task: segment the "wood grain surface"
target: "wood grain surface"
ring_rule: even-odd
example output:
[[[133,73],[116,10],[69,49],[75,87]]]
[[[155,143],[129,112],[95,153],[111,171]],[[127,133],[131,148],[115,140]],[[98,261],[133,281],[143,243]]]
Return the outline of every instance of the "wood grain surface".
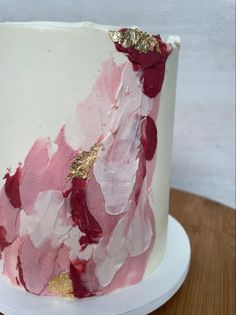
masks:
[[[154,312],[150,315],[235,315],[235,211],[232,209],[210,200],[191,194],[172,189],[170,201],[170,212],[184,227],[190,239],[191,245],[191,261],[189,273],[186,280],[181,288],[170,301]]]
[[[235,211],[232,209],[210,200],[188,193],[172,189],[170,201],[170,213],[183,225],[189,236],[191,244],[192,254],[189,273],[186,280],[181,288],[170,301],[157,310],[151,313],[151,315],[235,315]]]

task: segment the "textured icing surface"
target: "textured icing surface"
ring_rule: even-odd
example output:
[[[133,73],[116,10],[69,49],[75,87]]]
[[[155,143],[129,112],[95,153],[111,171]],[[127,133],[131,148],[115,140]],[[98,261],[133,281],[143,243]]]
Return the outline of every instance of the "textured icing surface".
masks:
[[[50,295],[54,293],[49,290],[50,280],[56,281],[63,274],[70,278],[74,296],[83,297],[103,294],[118,288],[137,283],[142,278],[156,238],[155,219],[149,201],[153,171],[156,162],[155,155],[157,144],[157,128],[155,124],[159,106],[159,97],[150,96],[144,93],[145,80],[143,81],[144,71],[141,67],[136,69],[129,60],[119,65],[111,57],[102,63],[101,71],[98,75],[89,95],[77,105],[76,110],[60,129],[55,140],[48,138],[37,139],[28,154],[13,174],[8,171],[5,177],[5,184],[0,194],[0,248],[4,264],[4,274],[8,276],[13,284],[18,285],[35,294]],[[71,163],[85,151],[90,149],[96,142],[101,148],[87,178],[68,178]],[[170,46],[166,54],[170,54]],[[32,262],[31,257],[35,258]]]

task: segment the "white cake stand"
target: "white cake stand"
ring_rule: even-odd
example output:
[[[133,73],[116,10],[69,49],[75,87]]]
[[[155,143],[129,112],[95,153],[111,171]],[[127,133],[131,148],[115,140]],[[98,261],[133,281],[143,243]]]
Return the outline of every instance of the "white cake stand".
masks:
[[[0,311],[7,315],[79,315],[116,315],[120,314],[139,315],[144,315],[158,308],[171,298],[181,286],[185,279],[189,268],[191,250],[189,240],[187,235],[183,228],[173,217],[169,216],[167,247],[164,258],[156,270],[146,279],[134,286],[125,289],[119,290],[113,293],[99,297],[79,300],[69,300],[58,298],[39,297],[25,292],[10,285],[0,275]]]

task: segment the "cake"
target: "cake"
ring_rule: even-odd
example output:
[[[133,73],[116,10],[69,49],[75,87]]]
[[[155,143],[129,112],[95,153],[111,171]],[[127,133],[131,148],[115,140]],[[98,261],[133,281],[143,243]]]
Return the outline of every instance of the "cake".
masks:
[[[171,36],[164,42],[159,35],[150,35],[137,27],[123,28],[103,26],[90,23],[66,23],[33,22],[29,23],[0,23],[0,178],[0,255],[2,276],[12,284],[36,295],[71,297],[81,298],[101,295],[135,284],[149,276],[159,265],[165,252],[167,232],[170,170],[177,68],[180,41],[178,37]]]

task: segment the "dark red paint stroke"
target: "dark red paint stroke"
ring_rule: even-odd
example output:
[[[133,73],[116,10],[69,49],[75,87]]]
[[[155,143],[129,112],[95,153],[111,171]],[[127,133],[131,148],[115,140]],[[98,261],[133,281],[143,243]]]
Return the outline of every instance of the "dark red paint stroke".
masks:
[[[65,199],[68,198],[71,192],[71,189],[68,190],[64,192],[62,192],[62,194]]]
[[[83,275],[85,274],[86,270],[87,261],[83,260],[80,260],[76,261],[75,265],[73,264],[70,265],[70,277],[72,281],[73,291],[74,296],[78,298],[90,297],[95,295],[94,293],[89,291],[86,287],[84,282],[82,279]]]
[[[29,292],[29,291],[26,286],[26,284],[24,280],[23,273],[22,265],[21,264],[20,258],[18,255],[17,260],[17,266],[19,273],[19,280],[22,285],[25,289],[25,290]]]
[[[160,47],[160,52],[155,50],[144,53],[140,52],[134,48],[126,48],[122,47],[119,43],[115,43],[117,50],[126,54],[128,58],[133,64],[133,69],[136,71],[140,70],[142,73],[141,80],[143,84],[143,90],[144,94],[151,98],[156,97],[161,90],[163,84],[165,72],[165,65],[168,57],[170,53],[166,44],[162,41],[160,35],[154,36],[158,42]],[[124,31],[127,29],[123,29],[119,31]]]
[[[19,188],[22,170],[21,169],[21,165],[19,165],[14,175],[11,176],[9,172],[5,175],[4,179],[6,179],[5,186],[5,192],[9,200],[13,207],[17,209],[20,208],[21,208],[21,201]]]
[[[94,241],[90,238],[86,236],[82,236],[79,241],[79,242],[81,246],[81,251],[82,251],[90,244],[94,244]]]
[[[101,227],[94,217],[92,215],[89,210],[87,205],[86,192],[86,180],[78,178],[74,178],[72,181],[71,193],[70,198],[70,203],[72,211],[72,218],[75,224],[79,226],[81,232],[85,233],[86,237],[81,240],[82,246],[83,244],[83,249],[89,244],[93,243],[97,243],[102,236],[103,235]]]
[[[12,244],[8,242],[7,243],[6,236],[7,233],[4,227],[2,226],[0,226],[0,259],[1,257],[1,252],[3,252],[5,248],[9,246],[10,245]]]
[[[154,121],[151,117],[147,116],[142,123],[141,130],[141,142],[143,146],[146,160],[149,161],[153,159],[156,150],[157,144],[157,130],[156,125]]]
[[[135,195],[134,199],[137,206],[138,204],[138,203],[144,179],[147,173],[146,166],[146,161],[144,148],[141,146],[139,153],[139,160],[138,171],[136,177],[136,182],[134,188]]]

